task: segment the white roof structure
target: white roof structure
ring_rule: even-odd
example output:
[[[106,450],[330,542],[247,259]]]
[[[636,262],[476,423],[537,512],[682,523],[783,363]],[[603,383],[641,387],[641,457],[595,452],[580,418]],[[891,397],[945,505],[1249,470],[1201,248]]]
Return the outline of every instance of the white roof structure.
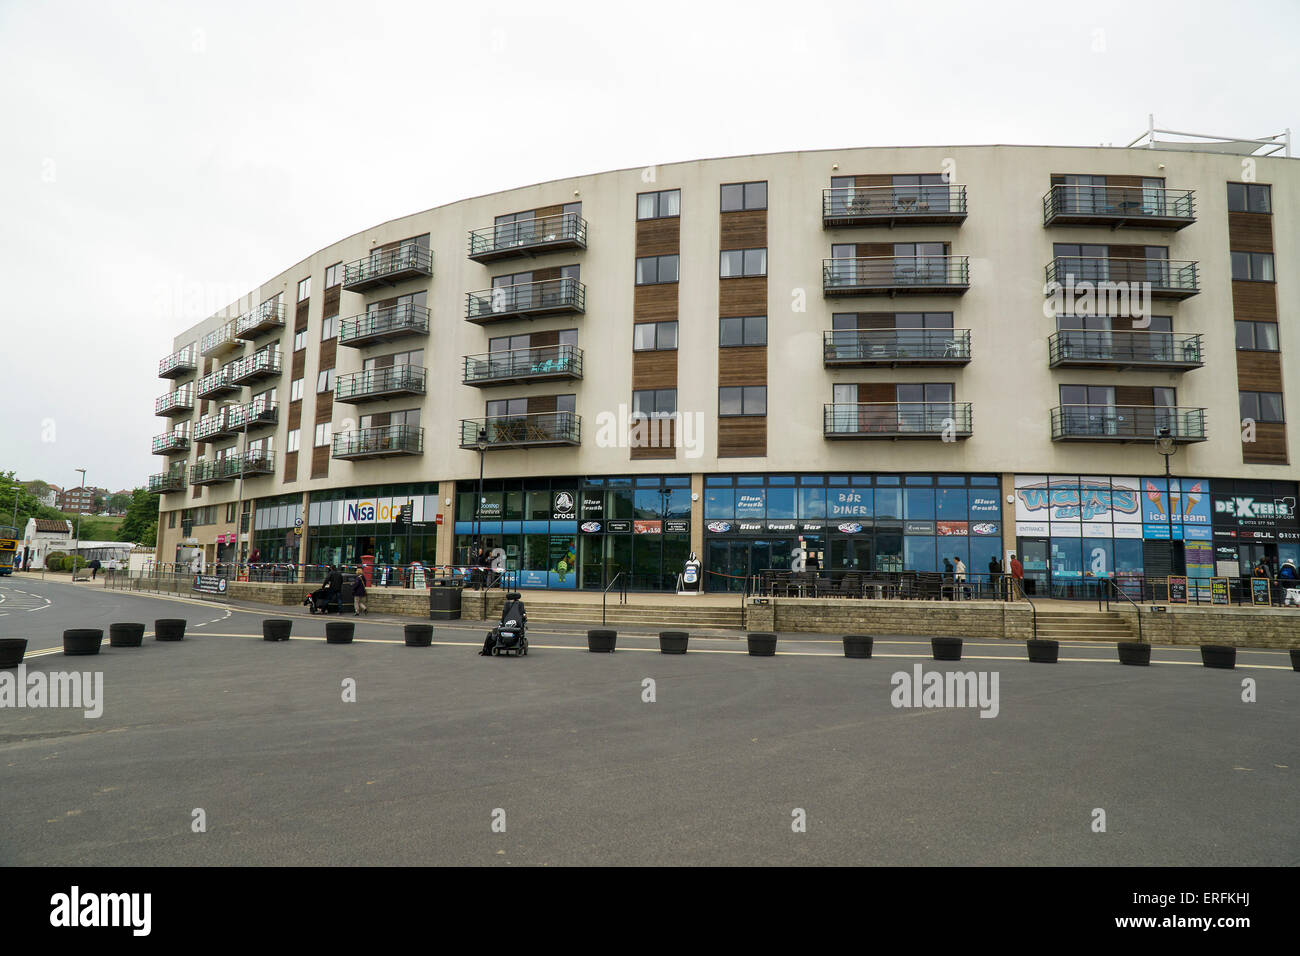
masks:
[[[1141,148],[1176,151],[1195,151],[1248,156],[1275,156],[1280,152],[1286,158],[1290,158],[1290,129],[1285,129],[1283,133],[1261,138],[1247,138],[1225,137],[1156,128],[1153,114],[1149,116],[1149,129],[1128,144],[1128,148]],[[1157,138],[1160,136],[1186,137],[1180,140]]]

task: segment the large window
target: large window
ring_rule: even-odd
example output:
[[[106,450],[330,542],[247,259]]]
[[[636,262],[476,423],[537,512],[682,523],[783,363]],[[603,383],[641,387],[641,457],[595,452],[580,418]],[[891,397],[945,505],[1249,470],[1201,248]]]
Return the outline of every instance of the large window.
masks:
[[[1261,184],[1229,183],[1227,187],[1228,191],[1228,207],[1230,212],[1236,212],[1271,213],[1271,186]]]
[[[767,386],[745,386],[743,387],[719,387],[719,406],[718,413],[720,417],[747,416],[765,416],[767,412]]]
[[[720,256],[720,277],[725,278],[735,277],[762,276],[767,275],[767,249],[762,247],[757,249],[733,250],[721,251]]]
[[[634,351],[669,350],[675,350],[678,346],[678,321],[668,321],[655,323],[639,323],[634,326]]]
[[[332,423],[328,422],[315,425],[314,442],[315,447],[320,447],[329,445],[332,437]]]
[[[1283,411],[1283,399],[1281,393],[1240,391],[1239,395],[1240,401],[1240,413],[1243,420],[1247,419],[1263,423],[1281,423],[1285,421]]]
[[[287,435],[287,452],[298,452],[300,444],[300,429],[291,429]]]
[[[1232,279],[1237,280],[1264,281],[1270,282],[1275,281],[1273,255],[1269,253],[1245,252],[1232,251],[1231,256]]]
[[[325,279],[324,283],[326,290],[342,283],[343,272],[343,263],[337,263],[326,268],[324,276]]]
[[[331,368],[322,370],[318,373],[317,394],[333,391],[335,379],[335,369]]]
[[[721,190],[721,212],[767,209],[767,181],[722,185]]]
[[[638,220],[680,217],[680,190],[676,189],[637,194],[637,216]]]
[[[636,259],[636,285],[674,283],[679,281],[679,255],[669,255],[644,257]]]
[[[297,283],[297,302],[301,302],[310,298],[311,292],[311,277],[309,276],[304,278]]]
[[[298,378],[291,381],[291,402],[302,400],[304,392],[304,378]]]
[[[1279,351],[1277,323],[1248,321],[1239,320],[1235,322],[1236,342],[1236,349],[1243,350]]]
[[[293,345],[293,351],[298,351],[306,348],[307,333],[305,329],[296,332],[294,336]]]
[[[337,315],[323,317],[321,331],[321,340],[326,341],[334,338],[336,334],[337,320]]]
[[[637,390],[633,392],[633,403],[632,410],[634,414],[656,417],[670,416],[677,412],[677,389],[650,389],[648,390]]]
[[[719,320],[719,347],[763,346],[767,344],[767,316],[748,316],[746,317],[724,317]]]

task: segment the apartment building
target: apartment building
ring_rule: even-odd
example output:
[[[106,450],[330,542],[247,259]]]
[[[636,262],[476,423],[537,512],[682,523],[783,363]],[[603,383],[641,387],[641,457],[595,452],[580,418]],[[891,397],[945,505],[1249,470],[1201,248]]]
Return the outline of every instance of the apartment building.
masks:
[[[1290,157],[1151,143],[1165,148],[986,146],[845,149],[720,158],[581,176],[460,201],[379,225],[320,250],[175,339],[157,374],[174,384],[155,404],[166,428],[152,443],[165,464],[149,485],[161,493],[159,555],[199,546],[213,562],[257,552],[262,561],[464,564],[476,540],[528,587],[601,588],[622,571],[637,589],[669,589],[689,552],[699,553],[710,589],[740,589],[746,575],[817,555],[823,567],[931,571],[957,555],[975,572],[1016,551],[1039,593],[1076,594],[1096,576],[1235,573],[1262,560],[1300,559],[1294,425],[1286,421],[1287,384],[1298,380],[1300,168]]]

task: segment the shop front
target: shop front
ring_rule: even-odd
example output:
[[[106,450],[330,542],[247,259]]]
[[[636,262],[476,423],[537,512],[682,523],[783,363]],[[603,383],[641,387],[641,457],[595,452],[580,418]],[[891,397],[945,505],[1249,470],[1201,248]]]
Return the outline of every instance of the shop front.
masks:
[[[439,485],[433,482],[329,490],[311,494],[306,521],[308,538],[305,561],[309,565],[359,566],[367,556],[373,556],[375,566],[380,569],[402,567],[418,561],[430,566],[436,564],[437,515],[440,511],[438,497]],[[293,532],[291,528],[280,532],[286,542]]]
[[[1249,577],[1261,562],[1269,571],[1269,578],[1275,578],[1280,568],[1289,560],[1300,566],[1300,523],[1296,517],[1297,484],[1293,482],[1245,480],[1215,480],[1212,487],[1213,529],[1216,572],[1221,575]]]

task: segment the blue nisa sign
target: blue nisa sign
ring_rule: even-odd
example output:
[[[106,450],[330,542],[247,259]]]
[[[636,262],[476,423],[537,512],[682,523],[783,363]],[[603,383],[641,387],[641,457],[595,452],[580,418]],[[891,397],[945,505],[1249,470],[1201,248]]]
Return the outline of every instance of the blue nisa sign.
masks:
[[[345,514],[344,523],[370,523],[375,521],[375,507],[373,502],[361,501],[357,502],[347,502]]]

